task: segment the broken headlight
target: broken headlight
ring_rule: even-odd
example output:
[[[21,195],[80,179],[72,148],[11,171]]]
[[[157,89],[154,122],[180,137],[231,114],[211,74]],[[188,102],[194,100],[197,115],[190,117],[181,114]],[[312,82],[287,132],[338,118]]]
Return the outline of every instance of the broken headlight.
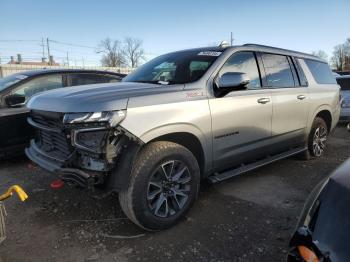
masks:
[[[65,124],[76,124],[95,123],[105,123],[109,125],[111,127],[113,127],[120,123],[126,116],[126,111],[124,110],[119,110],[117,111],[93,112],[94,113],[68,113],[64,115],[63,122]]]
[[[106,144],[106,136],[108,133],[108,129],[117,125],[122,121],[123,121],[126,115],[126,111],[122,110],[117,111],[100,112],[88,113],[69,113],[65,114],[63,119],[63,123],[73,125],[71,129],[71,142],[74,147],[87,151],[94,153],[102,153]]]
[[[77,148],[84,149],[88,151],[99,153],[102,151],[102,147],[104,146],[105,142],[105,137],[107,133],[106,129],[99,129],[93,128],[95,129],[78,129],[73,131],[73,140],[74,144]]]

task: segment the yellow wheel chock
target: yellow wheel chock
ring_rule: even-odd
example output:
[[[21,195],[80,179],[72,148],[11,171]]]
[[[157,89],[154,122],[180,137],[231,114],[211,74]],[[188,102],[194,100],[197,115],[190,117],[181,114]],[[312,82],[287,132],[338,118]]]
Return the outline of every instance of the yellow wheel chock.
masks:
[[[13,185],[15,186],[11,186],[4,194],[0,195],[0,244],[4,241],[6,237],[5,226],[5,219],[6,213],[5,206],[3,200],[5,200],[9,198],[15,193],[17,193],[18,196],[21,201],[25,201],[28,197],[28,196],[24,191],[22,188],[17,185]],[[1,257],[0,259],[1,261]]]
[[[22,188],[17,185],[14,185],[10,187],[4,194],[0,195],[0,201],[6,200],[7,199],[11,197],[14,193],[14,192],[17,193],[18,196],[21,201],[25,201],[28,197],[28,196]]]

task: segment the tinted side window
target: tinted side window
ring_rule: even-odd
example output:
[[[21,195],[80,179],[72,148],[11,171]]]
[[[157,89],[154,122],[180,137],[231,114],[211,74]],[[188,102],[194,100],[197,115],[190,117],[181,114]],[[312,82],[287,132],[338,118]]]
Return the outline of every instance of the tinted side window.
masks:
[[[102,83],[106,82],[102,75],[92,74],[80,73],[82,74],[70,74],[70,84],[71,86],[84,85],[93,84]]]
[[[337,78],[336,80],[340,86],[341,88],[341,90],[350,90],[350,77],[348,78]]]
[[[335,84],[336,82],[335,77],[334,77],[332,72],[327,63],[325,63],[313,60],[308,59],[304,59],[304,60],[312,74],[315,80],[318,84]]]
[[[287,87],[294,87],[295,84],[292,71],[288,60],[286,56],[273,54],[266,54],[262,53],[262,58],[265,70],[267,81],[267,85],[270,87],[282,88]]]
[[[105,75],[103,76],[104,78],[106,83],[119,82],[120,82],[122,78],[116,75]]]
[[[220,72],[220,76],[228,72],[241,72],[247,74],[251,82],[247,85],[248,89],[257,89],[261,87],[260,75],[259,72],[255,56],[253,52],[240,52],[233,54],[226,62]]]
[[[27,99],[37,93],[50,90],[63,87],[62,75],[58,74],[49,74],[51,75],[40,76],[26,82],[18,87],[13,93],[19,95],[27,97],[25,98]]]
[[[207,61],[191,61],[189,65],[190,73],[190,78],[192,82],[195,81],[196,81],[203,76],[207,69],[210,65],[211,64]]]

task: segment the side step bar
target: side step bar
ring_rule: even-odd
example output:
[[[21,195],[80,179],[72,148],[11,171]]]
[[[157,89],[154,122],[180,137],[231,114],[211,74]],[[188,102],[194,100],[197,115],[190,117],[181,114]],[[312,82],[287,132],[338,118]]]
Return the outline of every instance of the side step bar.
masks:
[[[215,173],[215,174],[208,177],[209,182],[213,184],[214,184],[241,174],[255,169],[260,167],[271,163],[276,161],[302,152],[308,149],[306,148],[308,147],[298,147],[282,153],[271,156],[267,156],[267,157],[256,162],[249,164],[240,166],[240,167],[220,173]]]

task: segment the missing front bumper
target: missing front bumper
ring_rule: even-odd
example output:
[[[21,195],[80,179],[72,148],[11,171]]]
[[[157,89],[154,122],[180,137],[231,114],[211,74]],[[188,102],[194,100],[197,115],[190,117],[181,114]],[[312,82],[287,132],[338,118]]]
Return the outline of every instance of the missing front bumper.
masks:
[[[84,188],[92,188],[94,185],[103,183],[103,174],[97,173],[89,173],[79,169],[73,168],[69,168],[65,167],[65,160],[59,159],[54,158],[45,153],[38,148],[33,140],[32,140],[29,148],[25,148],[25,152],[28,158],[35,163],[45,170],[56,174],[64,181],[71,184],[77,185]]]

